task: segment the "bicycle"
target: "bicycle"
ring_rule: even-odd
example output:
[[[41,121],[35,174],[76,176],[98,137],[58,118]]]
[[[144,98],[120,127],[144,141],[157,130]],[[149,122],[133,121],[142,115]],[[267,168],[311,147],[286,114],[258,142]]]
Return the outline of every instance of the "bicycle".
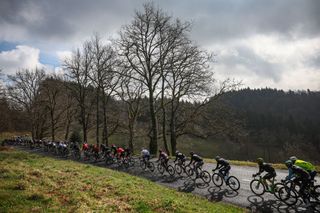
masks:
[[[163,175],[164,173],[164,171],[167,171],[171,177],[172,176],[173,176],[175,172],[175,171],[172,165],[165,164],[163,161],[160,161],[160,163],[158,163],[157,168],[160,174]]]
[[[194,163],[193,166],[187,165],[185,168],[186,173],[191,179],[196,180],[198,178],[202,179],[203,182],[207,184],[209,184],[211,180],[211,176],[209,172],[205,170],[202,170],[202,165],[196,168],[195,167]]]
[[[183,174],[181,173],[183,172],[187,174],[186,169],[185,161],[178,160],[177,164],[176,162],[174,166],[175,172],[179,175]]]
[[[125,168],[133,167],[135,163],[134,159],[130,156],[126,156],[128,157],[124,157],[122,161],[123,161],[123,164]]]
[[[221,187],[222,186],[224,182],[229,186],[231,190],[235,191],[239,190],[240,186],[240,183],[238,179],[234,176],[229,176],[226,178],[227,175],[222,173],[219,169],[217,173],[216,170],[213,170],[214,173],[212,175],[212,181],[217,187]]]
[[[308,201],[309,202],[319,202],[320,200],[320,185],[314,185],[313,182],[309,183],[305,188],[304,193],[303,191],[302,193],[300,189],[300,184],[293,180],[289,180],[285,182],[284,186],[279,189],[279,196],[281,201],[290,206],[295,205],[300,198],[304,202]],[[306,200],[303,199],[303,193],[305,194],[305,196]]]
[[[154,163],[149,160],[147,160],[142,157],[140,157],[140,167],[144,170],[145,170],[148,168],[152,173],[155,169]]]
[[[257,176],[253,176],[254,178],[250,183],[250,188],[253,193],[259,196],[263,195],[266,192],[268,192],[274,195],[278,199],[280,199],[278,193],[280,188],[284,186],[284,184],[280,182],[276,183],[275,182],[275,178],[272,178],[271,185],[266,186],[261,175],[258,175],[258,179]],[[269,188],[269,190],[266,189]]]

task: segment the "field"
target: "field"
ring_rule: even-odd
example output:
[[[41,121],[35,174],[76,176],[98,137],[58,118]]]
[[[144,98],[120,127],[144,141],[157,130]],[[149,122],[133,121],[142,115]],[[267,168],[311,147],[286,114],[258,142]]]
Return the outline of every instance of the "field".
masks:
[[[245,212],[244,209],[220,202],[216,203],[210,202],[204,199],[191,194],[182,193],[156,184],[150,181],[112,170],[79,163],[68,160],[59,160],[2,147],[0,153],[0,208],[1,212],[86,212],[94,211],[111,212]]]

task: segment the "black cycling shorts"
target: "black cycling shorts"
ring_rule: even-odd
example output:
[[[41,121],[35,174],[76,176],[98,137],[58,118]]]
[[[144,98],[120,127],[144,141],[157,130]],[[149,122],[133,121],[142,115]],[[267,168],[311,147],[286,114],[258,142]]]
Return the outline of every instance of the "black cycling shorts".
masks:
[[[268,174],[264,175],[263,179],[271,179],[275,177],[276,177],[276,173],[266,173]]]

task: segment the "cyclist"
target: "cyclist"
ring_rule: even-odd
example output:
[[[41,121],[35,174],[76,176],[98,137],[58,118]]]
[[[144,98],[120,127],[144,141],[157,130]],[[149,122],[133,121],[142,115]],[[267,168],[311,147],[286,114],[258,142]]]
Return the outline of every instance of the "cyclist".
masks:
[[[311,180],[315,180],[314,179],[317,173],[314,165],[309,162],[298,159],[296,158],[298,157],[293,156],[291,157],[290,158],[291,162],[292,160],[293,165],[299,166],[301,168],[308,172],[310,176]],[[289,177],[290,175],[290,169],[289,171]]]
[[[310,177],[309,173],[300,167],[293,164],[294,163],[290,160],[286,160],[285,164],[289,170],[291,170],[294,178],[295,176],[294,182],[300,185],[300,189],[299,192],[302,196],[302,197],[305,202],[305,203],[309,203],[309,201],[305,192],[306,187],[309,185],[310,181]]]
[[[82,146],[82,150],[84,153],[84,160],[87,160],[89,157],[89,144],[86,142],[84,142]]]
[[[118,147],[117,150],[117,158],[120,159],[125,157],[125,151],[122,147]]]
[[[179,162],[177,163],[181,165],[184,164],[186,160],[186,156],[184,154],[177,150],[175,153],[175,157],[176,157],[174,161],[174,164],[177,160]]]
[[[230,168],[231,170],[230,163],[226,160],[224,159],[219,156],[216,156],[215,159],[217,163],[216,168],[212,170],[214,172],[215,170],[219,170],[219,174],[220,172],[224,177],[225,180],[227,180],[227,177],[228,179]],[[227,181],[226,182],[228,185]]]
[[[127,158],[129,158],[131,154],[131,149],[127,147],[125,147],[124,150],[125,151],[124,156]]]
[[[114,156],[116,156],[117,152],[117,148],[115,144],[112,144],[111,146],[111,150]]]
[[[193,162],[193,167],[196,173],[197,177],[199,176],[198,169],[199,171],[204,163],[202,158],[198,155],[193,152],[190,152],[191,159],[188,165],[186,166],[190,166]]]
[[[83,151],[87,151],[89,148],[89,146],[87,142],[84,142],[82,148]]]
[[[104,158],[107,158],[105,157],[111,153],[111,152],[110,148],[104,144],[101,144],[100,147],[102,153]]]
[[[147,149],[143,148],[142,148],[141,152],[141,156],[143,160],[145,163],[150,160],[150,153]]]
[[[274,168],[273,168],[271,164],[267,163],[266,164],[262,158],[258,158],[257,160],[258,166],[259,164],[259,169],[258,173],[254,174],[253,177],[257,177],[255,176],[259,175],[264,172],[267,172],[267,174],[262,177],[264,185],[265,185],[267,189],[265,190],[270,191],[268,181],[271,182],[271,179],[276,177],[276,172]]]
[[[167,168],[169,159],[168,155],[163,151],[161,150],[159,150],[159,157],[157,161],[158,162],[160,161],[162,165],[166,166],[164,167]]]

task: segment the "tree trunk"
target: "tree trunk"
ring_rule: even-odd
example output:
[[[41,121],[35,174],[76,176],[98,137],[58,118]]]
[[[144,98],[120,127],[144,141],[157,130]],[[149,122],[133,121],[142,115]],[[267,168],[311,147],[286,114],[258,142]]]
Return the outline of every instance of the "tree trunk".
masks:
[[[100,88],[98,85],[97,89],[96,100],[96,105],[97,103],[96,108],[96,144],[99,145],[99,120],[100,119],[99,116],[100,118],[99,114],[99,110],[100,96],[99,98],[100,92]]]
[[[133,152],[133,147],[134,149],[133,145],[134,131],[134,126],[133,122],[135,121],[129,121],[129,138],[128,145],[129,149]]]
[[[83,135],[83,140],[84,142],[88,142],[87,139],[87,130],[86,121],[86,117],[85,112],[86,112],[83,106],[81,108],[81,117],[82,123],[81,121],[82,125]]]
[[[172,110],[171,115],[170,128],[170,132],[171,148],[172,153],[173,155],[176,151],[177,140],[176,133],[176,128],[175,117],[175,113],[173,109]]]
[[[154,104],[154,99],[153,95],[152,86],[150,86],[149,89],[149,105],[150,109],[151,125],[151,132],[149,148],[150,149],[150,153],[155,155],[156,154],[157,154],[158,147],[157,140],[157,122],[155,109]]]
[[[162,116],[162,131],[164,147],[168,155],[170,155],[170,153],[167,142],[166,131],[166,110],[164,104],[164,89],[165,91],[164,84],[165,81],[163,76],[162,83],[161,100]]]
[[[102,89],[103,93],[102,101],[103,103],[103,137],[102,135],[103,139],[103,143],[107,146],[109,145],[108,136],[107,120],[106,103],[106,99],[104,89]]]
[[[55,128],[54,121],[55,120],[51,119],[51,133],[52,141],[55,141]]]
[[[72,120],[68,118],[67,122],[65,135],[64,139],[67,140],[68,140],[69,136],[71,121]]]

